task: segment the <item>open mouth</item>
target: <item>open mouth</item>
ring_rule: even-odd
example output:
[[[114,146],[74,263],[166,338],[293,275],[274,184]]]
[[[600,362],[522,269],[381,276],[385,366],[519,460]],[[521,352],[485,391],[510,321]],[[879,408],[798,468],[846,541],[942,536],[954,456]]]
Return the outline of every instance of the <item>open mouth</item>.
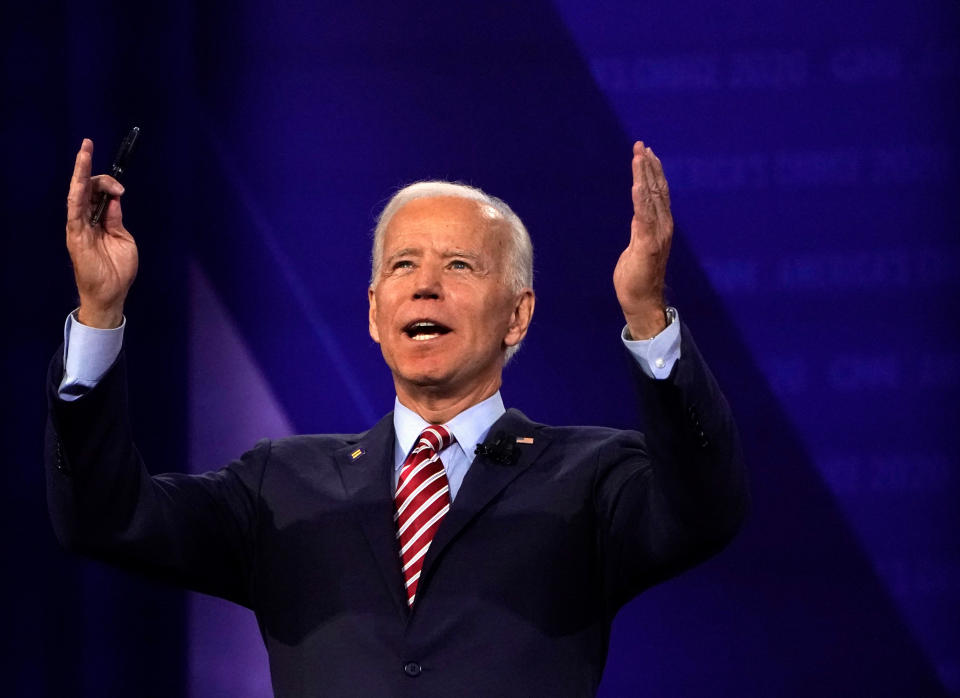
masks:
[[[443,335],[449,333],[451,329],[438,323],[428,320],[418,320],[408,324],[403,330],[407,336],[416,341],[426,341]]]

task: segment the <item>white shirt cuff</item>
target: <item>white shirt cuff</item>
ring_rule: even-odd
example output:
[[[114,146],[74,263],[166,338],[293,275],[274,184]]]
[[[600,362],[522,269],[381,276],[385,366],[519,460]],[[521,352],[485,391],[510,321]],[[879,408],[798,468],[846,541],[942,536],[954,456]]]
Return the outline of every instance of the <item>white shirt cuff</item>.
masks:
[[[637,361],[642,371],[650,377],[657,379],[666,379],[670,374],[674,365],[681,355],[679,315],[675,308],[667,307],[667,314],[671,319],[670,324],[653,338],[644,340],[635,340],[629,339],[628,327],[624,327],[621,334],[621,339],[628,350]]]
[[[76,310],[68,315],[64,328],[64,375],[58,390],[59,397],[66,401],[75,400],[94,387],[112,365],[120,353],[126,321],[124,317],[120,327],[113,329],[99,329],[84,325],[76,320]]]

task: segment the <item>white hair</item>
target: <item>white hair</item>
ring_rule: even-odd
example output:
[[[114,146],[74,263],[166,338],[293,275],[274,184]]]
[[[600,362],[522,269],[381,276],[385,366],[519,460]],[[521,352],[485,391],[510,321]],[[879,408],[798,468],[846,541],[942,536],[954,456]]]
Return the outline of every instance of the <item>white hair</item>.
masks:
[[[394,194],[379,214],[373,233],[370,286],[375,288],[382,263],[385,232],[393,216],[405,205],[414,199],[440,197],[457,197],[476,201],[494,209],[508,226],[510,243],[507,255],[506,282],[511,291],[515,293],[526,287],[533,287],[533,247],[528,231],[521,220],[506,202],[475,187],[459,183],[437,180],[428,180],[413,183],[402,188]],[[507,360],[519,349],[519,345],[507,348],[506,355]]]

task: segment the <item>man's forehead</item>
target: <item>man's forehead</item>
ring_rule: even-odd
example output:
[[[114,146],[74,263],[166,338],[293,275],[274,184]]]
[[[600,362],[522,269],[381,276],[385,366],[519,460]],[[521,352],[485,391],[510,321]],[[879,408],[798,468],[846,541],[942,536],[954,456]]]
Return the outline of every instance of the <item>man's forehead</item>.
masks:
[[[417,198],[406,203],[392,217],[385,231],[385,242],[387,247],[408,244],[403,240],[413,235],[428,234],[432,237],[459,237],[466,243],[471,241],[481,244],[489,237],[486,233],[497,231],[505,221],[498,210],[485,202],[463,197],[443,196]]]

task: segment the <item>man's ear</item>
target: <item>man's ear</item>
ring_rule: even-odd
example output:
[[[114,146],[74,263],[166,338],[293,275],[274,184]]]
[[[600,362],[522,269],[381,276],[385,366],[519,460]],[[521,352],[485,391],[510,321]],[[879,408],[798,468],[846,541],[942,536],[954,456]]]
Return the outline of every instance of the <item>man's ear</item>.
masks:
[[[380,344],[379,333],[376,321],[376,298],[374,289],[371,285],[368,289],[369,315],[368,319],[369,325],[369,333],[371,337],[376,343]]]
[[[531,288],[524,288],[519,293],[516,300],[507,333],[504,339],[504,344],[508,347],[517,345],[525,336],[532,320],[535,304],[535,294]]]

